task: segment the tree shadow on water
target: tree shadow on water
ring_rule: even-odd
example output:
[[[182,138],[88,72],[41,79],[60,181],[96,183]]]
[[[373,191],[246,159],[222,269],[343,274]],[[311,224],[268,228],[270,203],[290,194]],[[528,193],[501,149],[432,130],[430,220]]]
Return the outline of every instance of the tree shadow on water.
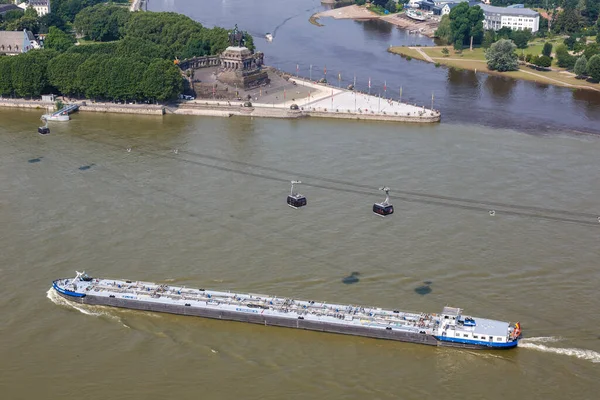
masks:
[[[345,284],[353,284],[358,283],[360,279],[357,277],[361,274],[358,272],[352,272],[350,275],[343,278],[342,281]]]
[[[428,294],[432,292],[431,286],[432,282],[430,281],[424,281],[422,285],[414,289],[414,291],[418,294],[423,296]]]

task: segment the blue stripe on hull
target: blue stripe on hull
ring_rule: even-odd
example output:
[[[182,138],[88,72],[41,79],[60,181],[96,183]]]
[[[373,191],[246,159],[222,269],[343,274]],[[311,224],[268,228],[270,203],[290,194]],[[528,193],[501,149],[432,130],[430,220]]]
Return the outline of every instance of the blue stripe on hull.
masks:
[[[494,342],[474,340],[463,339],[459,338],[455,338],[440,336],[435,336],[439,341],[456,343],[481,346],[490,348],[505,349],[515,348],[518,344],[518,340],[513,341],[505,343]]]
[[[57,282],[53,282],[53,288],[60,293],[68,296],[81,298],[86,296],[86,294],[79,293],[67,290],[59,287],[56,283]]]

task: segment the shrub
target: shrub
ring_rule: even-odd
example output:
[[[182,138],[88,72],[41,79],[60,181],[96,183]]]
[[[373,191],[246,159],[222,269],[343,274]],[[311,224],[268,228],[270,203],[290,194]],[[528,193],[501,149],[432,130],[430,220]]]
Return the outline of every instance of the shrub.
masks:
[[[514,43],[510,40],[505,39],[501,39],[493,44],[486,50],[485,55],[488,67],[491,70],[495,70],[501,72],[518,70],[518,58],[514,51],[516,47]]]
[[[552,44],[548,42],[546,42],[543,47],[542,52],[543,55],[546,56],[550,57],[552,52]]]
[[[586,75],[587,75],[587,63],[588,63],[587,59],[585,55],[582,55],[582,56],[578,58],[575,64],[574,69],[574,73],[579,77]]]
[[[600,81],[600,55],[595,55],[588,61],[587,66],[587,74],[595,81]]]

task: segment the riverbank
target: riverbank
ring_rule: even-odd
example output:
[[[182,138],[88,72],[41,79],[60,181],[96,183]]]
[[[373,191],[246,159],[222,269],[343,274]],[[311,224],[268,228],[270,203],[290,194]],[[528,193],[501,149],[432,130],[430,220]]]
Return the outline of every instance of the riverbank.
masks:
[[[64,104],[71,103],[80,103],[79,112],[86,112],[115,113],[128,114],[159,115],[165,114],[165,106],[161,105],[147,104],[127,104],[105,103],[98,103],[87,100],[85,101],[79,101],[69,102],[62,100]],[[56,111],[55,102],[46,102],[38,100],[14,99],[0,99],[0,107],[11,108],[17,108],[38,109],[41,111]]]
[[[440,111],[369,95],[365,93],[323,85],[298,78],[289,78],[299,87],[310,87],[313,91],[309,97],[296,100],[287,100],[269,103],[257,101],[252,102],[200,99],[182,103],[177,107],[167,108],[166,112],[175,114],[229,117],[236,116],[279,118],[290,118],[294,119],[308,117],[397,122],[428,123],[440,122],[441,116]]]
[[[321,84],[298,78],[288,78],[297,88],[309,88],[309,96],[302,98],[290,99],[283,96],[276,99],[265,97],[263,101],[248,102],[219,99],[201,99],[164,105],[97,103],[88,101],[79,101],[79,112],[96,112],[130,114],[157,115],[169,114],[229,117],[236,116],[295,119],[307,117],[397,122],[426,123],[433,123],[441,121],[440,111],[367,94]],[[0,107],[29,108],[45,110],[49,107],[54,107],[54,103],[42,102],[38,100],[7,99],[0,101]]]
[[[457,53],[448,46],[417,47],[399,46],[388,48],[388,52],[397,54],[403,57],[408,57],[423,61],[460,69],[471,70],[477,72],[482,72],[493,75],[509,77],[515,79],[527,80],[539,83],[581,89],[600,91],[600,85],[575,78],[575,75],[565,70],[560,70],[540,71],[529,67],[525,65],[520,65],[519,71],[501,72],[488,70],[483,48],[478,48],[472,50],[465,49],[461,53]],[[446,47],[450,52],[447,57],[441,52]]]
[[[371,11],[364,6],[352,5],[320,12],[312,15],[309,20],[313,25],[324,26],[319,21],[320,18],[330,17],[336,19],[369,20],[378,19],[399,27],[408,31],[422,34],[429,37],[433,37],[439,23],[437,19],[429,19],[425,21],[419,21],[409,18],[404,12],[393,14],[383,15],[379,15]]]

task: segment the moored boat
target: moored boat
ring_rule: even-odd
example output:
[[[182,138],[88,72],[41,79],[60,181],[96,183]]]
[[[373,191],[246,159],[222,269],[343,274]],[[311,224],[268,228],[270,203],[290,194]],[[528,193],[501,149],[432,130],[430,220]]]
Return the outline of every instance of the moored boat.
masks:
[[[426,16],[421,12],[410,9],[409,8],[406,12],[406,15],[410,18],[414,20],[420,21],[424,21],[426,20]]]
[[[276,326],[393,340],[439,346],[445,346],[475,349],[507,349],[516,347],[521,336],[521,327],[519,323],[513,324],[496,320],[467,316],[459,308],[445,307],[440,314],[418,313],[387,309],[302,300],[257,294],[245,294],[189,288],[140,281],[93,278],[84,273],[77,272],[76,277],[55,280],[52,285],[54,290],[65,299],[78,303],[202,317],[260,324],[267,326]]]

